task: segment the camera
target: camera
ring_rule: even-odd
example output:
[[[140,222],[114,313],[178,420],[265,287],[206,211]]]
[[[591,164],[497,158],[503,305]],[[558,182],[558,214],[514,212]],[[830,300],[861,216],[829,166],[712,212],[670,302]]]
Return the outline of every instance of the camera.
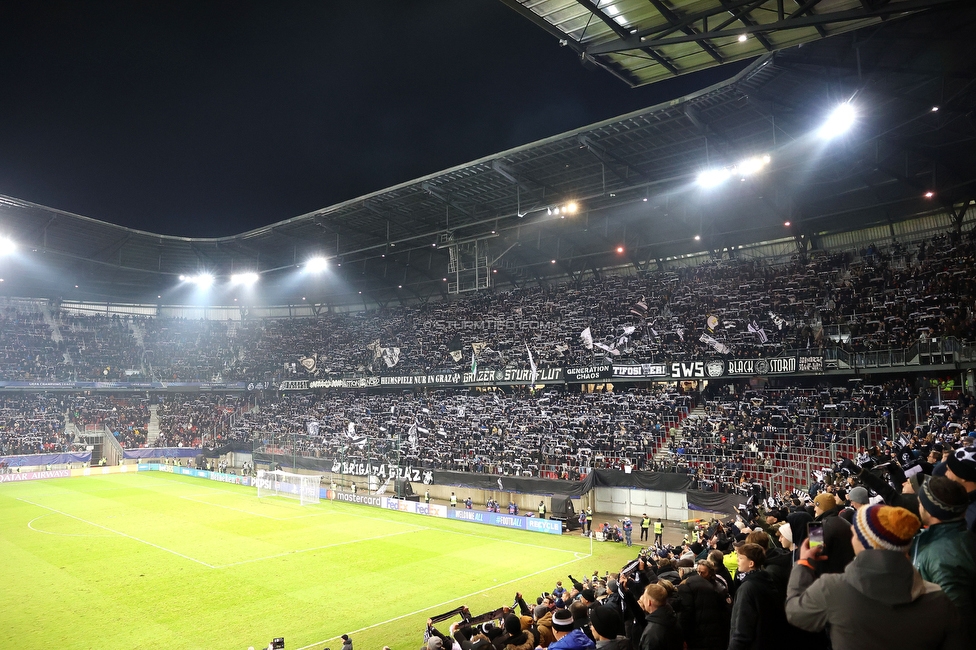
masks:
[[[284,637],[275,637],[272,641],[269,647],[273,650],[283,650],[285,647]]]

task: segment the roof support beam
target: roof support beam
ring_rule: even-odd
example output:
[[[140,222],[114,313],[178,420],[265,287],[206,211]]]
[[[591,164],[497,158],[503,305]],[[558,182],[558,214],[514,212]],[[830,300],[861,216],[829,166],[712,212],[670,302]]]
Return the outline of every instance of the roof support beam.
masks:
[[[465,208],[459,204],[450,197],[444,194],[438,189],[434,187],[429,183],[426,182],[421,185],[422,189],[449,206],[472,218],[476,217],[469,209]]]
[[[590,137],[580,134],[577,141],[598,159],[609,167],[611,171],[622,181],[626,184],[630,185],[633,181],[627,176],[632,174],[638,177],[643,182],[651,182],[651,179],[642,171],[632,165],[616,154],[609,150],[605,149],[593,141]],[[619,173],[618,167],[622,167],[627,173],[627,175]]]
[[[620,38],[626,38],[630,36],[630,32],[618,24],[613,20],[594,3],[589,0],[576,0],[578,4],[582,5],[603,22]],[[652,57],[655,61],[674,75],[680,74],[678,69],[667,59],[662,55],[650,48],[639,44],[637,47],[629,49],[637,49]]]
[[[742,33],[753,34],[794,30],[862,20],[868,18],[885,18],[891,15],[912,13],[952,3],[957,0],[910,0],[869,10],[860,8],[814,15],[801,15],[810,11],[820,0],[809,0],[785,19],[755,26],[746,30],[725,28],[739,18],[730,19],[715,28],[692,35],[669,36],[683,26],[713,15],[714,11],[704,12],[688,16],[677,25],[667,29],[655,28],[640,31],[625,38],[596,45],[587,49],[587,54],[594,56],[603,54],[618,53],[636,49],[739,37]],[[737,3],[731,0],[731,7],[746,6],[747,2]],[[757,2],[757,7],[764,2]],[[646,38],[653,34],[654,38]]]
[[[747,27],[752,28],[758,24],[753,20],[749,17],[747,10],[741,10],[737,12],[734,10],[730,10],[729,13],[737,18],[741,23]],[[756,39],[768,52],[772,52],[774,48],[771,42],[762,34],[757,34],[754,35]],[[730,4],[729,0],[720,0],[723,6],[727,6]],[[782,3],[780,3],[780,7],[782,7]]]
[[[669,23],[674,24],[680,21],[680,17],[660,0],[648,0],[661,14]],[[713,60],[720,64],[724,63],[724,59],[707,41],[699,41],[698,45],[713,58]],[[700,33],[694,27],[686,26],[681,28],[682,32],[688,35],[694,35]]]

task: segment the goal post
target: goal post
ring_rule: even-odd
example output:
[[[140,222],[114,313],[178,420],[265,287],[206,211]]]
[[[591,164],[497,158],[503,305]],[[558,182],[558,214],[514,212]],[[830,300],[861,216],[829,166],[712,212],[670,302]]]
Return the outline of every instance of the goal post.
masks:
[[[279,496],[299,500],[301,505],[320,503],[320,486],[322,475],[299,474],[286,472],[279,470],[258,470],[256,482],[258,497]]]

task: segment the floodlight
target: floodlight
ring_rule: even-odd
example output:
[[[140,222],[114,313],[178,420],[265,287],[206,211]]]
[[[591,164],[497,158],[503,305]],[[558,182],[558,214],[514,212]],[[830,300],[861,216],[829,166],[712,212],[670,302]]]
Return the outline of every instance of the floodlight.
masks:
[[[849,102],[845,102],[836,107],[825,122],[817,132],[820,137],[826,139],[831,139],[844,133],[851,128],[856,118],[856,112],[853,106]]]
[[[0,240],[0,256],[12,254],[16,251],[16,245],[11,239],[3,236]]]
[[[720,168],[702,171],[697,178],[697,183],[704,188],[711,188],[719,185],[725,181],[730,177],[729,169]]]
[[[198,275],[191,279],[199,288],[204,289],[209,288],[214,282],[214,276],[208,273],[204,273]]]
[[[771,158],[767,155],[762,157],[752,157],[742,161],[736,165],[736,169],[741,176],[748,176],[759,172],[770,162]]]
[[[578,204],[575,202],[570,202],[565,206],[564,211],[574,215],[578,209]]]
[[[242,284],[246,286],[250,286],[256,283],[259,279],[259,274],[252,272],[248,272],[244,273],[240,273],[231,275],[231,284],[233,285]]]
[[[317,256],[308,260],[305,265],[306,271],[310,273],[318,273],[327,269],[328,263],[325,257]]]
[[[741,42],[746,42],[748,37],[746,34],[740,34],[738,38],[738,41]]]

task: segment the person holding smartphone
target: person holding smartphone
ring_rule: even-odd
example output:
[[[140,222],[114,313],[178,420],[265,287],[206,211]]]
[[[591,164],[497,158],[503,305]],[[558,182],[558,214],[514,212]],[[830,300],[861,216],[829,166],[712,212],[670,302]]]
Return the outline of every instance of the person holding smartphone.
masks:
[[[818,568],[818,575],[825,573],[841,573],[849,562],[853,560],[854,553],[851,541],[851,525],[840,516],[841,506],[833,495],[828,493],[820,493],[814,499],[814,521],[819,524],[822,532],[824,553],[826,559]]]
[[[970,647],[961,631],[958,612],[944,592],[933,584],[924,582],[907,554],[921,523],[914,514],[903,508],[874,504],[860,509],[851,528],[851,544],[856,557],[842,574],[825,574],[817,577],[816,565],[828,560],[823,550],[827,543],[811,546],[811,540],[805,540],[801,547],[800,558],[790,577],[786,606],[787,619],[792,625],[811,632],[828,630],[833,650],[891,650],[895,648],[921,648],[944,650],[959,650]]]

